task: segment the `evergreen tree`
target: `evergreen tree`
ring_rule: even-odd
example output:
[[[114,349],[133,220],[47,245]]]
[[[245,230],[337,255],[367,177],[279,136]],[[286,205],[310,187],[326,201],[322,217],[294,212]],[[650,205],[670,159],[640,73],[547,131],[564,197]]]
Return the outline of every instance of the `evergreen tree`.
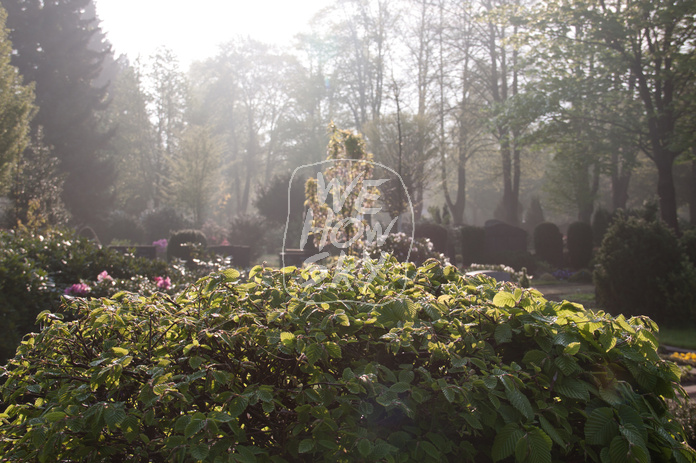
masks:
[[[11,60],[29,82],[35,82],[36,100],[40,110],[32,124],[44,127],[45,142],[53,148],[53,152],[60,162],[60,169],[66,176],[63,199],[77,221],[83,223],[94,222],[102,211],[107,209],[112,200],[110,190],[114,177],[114,168],[103,152],[112,133],[100,128],[100,115],[108,104],[108,84],[97,85],[105,60],[111,53],[110,44],[95,39],[99,32],[99,22],[96,17],[86,14],[92,6],[92,0],[2,0],[2,5],[7,9],[9,33],[15,50]]]
[[[30,221],[30,217],[39,218],[42,224],[55,225],[65,224],[70,217],[61,198],[64,181],[64,177],[58,173],[58,162],[44,142],[41,127],[33,137],[29,147],[25,152],[16,173],[9,196],[12,201],[12,208],[9,212],[8,226],[14,226],[20,222],[26,224]]]
[[[31,86],[23,85],[21,76],[15,67],[10,64],[12,48],[5,25],[7,15],[4,9],[0,8],[0,194],[6,191],[15,168],[29,140],[29,131],[30,121],[34,113],[33,101],[34,97]]]

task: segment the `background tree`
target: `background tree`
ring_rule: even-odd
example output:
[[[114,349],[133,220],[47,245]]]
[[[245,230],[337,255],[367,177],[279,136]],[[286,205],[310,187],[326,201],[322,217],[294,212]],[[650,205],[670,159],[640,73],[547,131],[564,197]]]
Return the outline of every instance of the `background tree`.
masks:
[[[217,188],[218,174],[222,149],[219,139],[215,138],[207,127],[190,125],[183,134],[172,161],[171,172],[170,196],[191,212],[195,226],[200,228],[203,223],[213,195]]]
[[[149,88],[150,96],[148,100],[150,117],[154,124],[155,146],[150,155],[149,161],[151,174],[153,207],[157,208],[167,203],[172,163],[180,138],[185,126],[185,114],[189,92],[188,83],[184,75],[179,68],[178,60],[170,48],[163,47],[158,49],[151,59],[148,75],[147,84]]]
[[[117,172],[115,184],[115,207],[136,216],[154,205],[157,188],[160,184],[158,177],[164,173],[158,171],[159,152],[155,142],[155,132],[148,108],[149,97],[144,88],[145,83],[142,67],[139,62],[131,64],[122,59],[119,62],[120,70],[112,86],[113,98],[106,116],[109,124],[118,128],[109,146],[109,152],[114,161]]]
[[[603,65],[620,73],[630,71],[636,82],[636,100],[642,104],[641,126],[645,137],[644,151],[658,170],[657,191],[662,219],[674,230],[678,230],[676,198],[673,173],[674,161],[686,149],[688,137],[684,134],[693,132],[693,127],[687,128],[694,106],[693,90],[696,73],[696,49],[693,44],[696,37],[696,3],[688,1],[656,2],[640,0],[586,3],[568,0],[545,5],[546,23],[552,25],[549,39],[562,43],[581,41],[600,53]],[[586,34],[579,38],[573,35],[569,25],[581,24]]]
[[[53,0],[40,2],[27,0],[1,0],[8,13],[8,25],[14,49],[12,61],[28,82],[35,82],[36,101],[39,111],[33,121],[34,131],[39,125],[44,128],[45,142],[49,145],[60,162],[60,171],[67,174],[63,196],[65,203],[75,219],[82,223],[93,222],[108,209],[112,201],[110,190],[115,177],[112,164],[103,151],[113,133],[100,129],[100,115],[108,105],[108,85],[96,86],[95,82],[101,75],[104,61],[111,53],[110,44],[103,42],[97,45],[93,39],[99,30],[99,20],[95,17],[86,17],[85,12],[93,0]]]
[[[31,85],[24,85],[21,76],[16,68],[11,63],[12,47],[5,24],[7,17],[6,11],[0,6],[0,194],[6,192],[9,186],[18,162],[29,141],[30,122],[35,112],[33,90]]]
[[[247,213],[251,203],[255,184],[265,184],[270,181],[277,168],[288,169],[284,164],[286,146],[293,144],[291,136],[280,140],[292,103],[287,75],[297,76],[297,61],[286,55],[277,53],[265,44],[253,40],[237,39],[222,45],[219,55],[196,66],[193,70],[196,85],[194,89],[196,102],[202,115],[199,124],[204,122],[212,127],[215,134],[221,136],[226,146],[223,162],[227,181],[225,194],[230,198],[226,213],[228,217]]]

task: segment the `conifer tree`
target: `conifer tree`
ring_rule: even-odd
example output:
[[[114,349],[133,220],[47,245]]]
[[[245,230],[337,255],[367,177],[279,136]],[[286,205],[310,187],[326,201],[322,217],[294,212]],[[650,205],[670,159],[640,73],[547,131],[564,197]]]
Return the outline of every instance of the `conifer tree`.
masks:
[[[18,71],[10,62],[12,47],[5,27],[6,13],[4,9],[0,7],[0,195],[6,191],[22,153],[29,141],[29,132],[30,122],[35,110],[33,103],[34,96],[31,86],[23,84],[21,76]]]
[[[93,0],[1,0],[8,13],[7,23],[14,48],[12,62],[29,82],[34,82],[39,111],[33,122],[34,128],[43,127],[45,140],[60,162],[60,169],[66,176],[63,200],[78,223],[93,223],[101,213],[106,211],[112,200],[110,190],[114,177],[113,166],[103,152],[112,131],[104,131],[100,125],[100,115],[108,104],[108,84],[97,85],[105,60],[111,53],[110,44],[95,39],[99,32],[99,19],[88,14]]]

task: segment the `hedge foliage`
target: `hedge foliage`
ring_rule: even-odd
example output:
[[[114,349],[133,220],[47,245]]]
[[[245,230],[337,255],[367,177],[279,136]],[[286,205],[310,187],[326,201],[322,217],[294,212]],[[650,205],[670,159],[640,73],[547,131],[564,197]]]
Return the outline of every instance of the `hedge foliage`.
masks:
[[[35,324],[37,315],[44,310],[58,311],[60,304],[60,297],[68,286],[89,281],[94,295],[101,296],[113,294],[117,288],[142,292],[155,276],[167,276],[170,272],[165,263],[125,256],[109,249],[101,248],[85,238],[76,237],[74,231],[52,230],[39,234],[19,231],[13,232],[0,232],[0,364],[13,356],[19,342],[25,334],[38,328]],[[99,274],[106,271],[113,280],[95,286]]]
[[[627,319],[588,311],[575,304],[547,302],[540,293],[482,277],[466,278],[452,266],[430,260],[420,267],[391,260],[379,269],[368,262],[352,261],[354,267],[317,285],[319,268],[273,270],[255,267],[244,281],[234,269],[210,274],[173,300],[162,294],[145,297],[122,292],[111,299],[76,300],[69,305],[78,317],[69,323],[46,311],[39,318],[45,329],[25,339],[7,369],[2,396],[7,407],[0,416],[0,454],[10,461],[145,461],[318,462],[384,461],[393,462],[495,461],[540,462],[599,461],[603,462],[696,461],[696,453],[684,443],[683,431],[667,410],[666,400],[679,394],[677,366],[658,357],[654,323],[644,318]]]

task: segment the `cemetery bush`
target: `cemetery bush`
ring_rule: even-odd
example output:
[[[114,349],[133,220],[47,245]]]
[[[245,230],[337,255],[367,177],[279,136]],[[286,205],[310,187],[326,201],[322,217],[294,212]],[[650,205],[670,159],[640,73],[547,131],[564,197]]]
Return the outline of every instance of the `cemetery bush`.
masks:
[[[577,269],[587,268],[592,260],[592,256],[594,244],[592,228],[590,224],[578,221],[570,224],[567,233],[567,239],[568,259],[570,267]]]
[[[563,236],[557,226],[550,222],[544,222],[535,227],[533,237],[535,253],[538,260],[544,261],[557,268],[563,267]]]
[[[205,235],[202,231],[193,229],[188,229],[186,230],[179,230],[173,233],[167,243],[167,255],[169,260],[174,258],[187,260],[191,258],[191,251],[198,247],[203,252],[207,246],[207,239]]]
[[[612,215],[609,211],[605,209],[600,207],[594,212],[591,225],[593,234],[593,238],[595,246],[600,246],[606,232],[611,224],[612,219]]]
[[[157,209],[149,210],[143,213],[140,218],[145,235],[145,243],[150,244],[154,241],[169,238],[173,232],[180,230],[188,229],[193,226],[181,213],[174,208],[169,206],[165,206]]]
[[[255,266],[245,281],[233,269],[208,275],[175,299],[158,294],[148,297],[122,293],[110,299],[72,301],[76,319],[67,323],[49,312],[39,315],[44,330],[25,339],[7,368],[7,379],[1,390],[6,407],[0,418],[0,454],[10,461],[123,461],[350,462],[354,461],[423,462],[468,461],[567,462],[590,461],[695,461],[696,453],[684,443],[684,431],[669,412],[667,401],[679,395],[677,366],[658,357],[654,323],[645,318],[614,318],[602,312],[590,312],[575,304],[547,302],[536,290],[525,290],[482,277],[467,279],[452,266],[430,261],[420,267],[391,260],[382,269],[356,260],[348,273],[332,274],[319,286],[305,284],[318,276],[318,268],[271,270]]]
[[[594,276],[598,305],[613,313],[622,313],[627,316],[646,315],[659,322],[671,325],[680,325],[696,319],[696,271],[673,232],[658,220],[648,220],[638,217],[619,214],[607,232],[597,255]]]
[[[123,211],[114,211],[107,219],[107,226],[102,240],[103,244],[108,244],[115,240],[127,242],[136,245],[142,243],[144,238],[144,231],[139,220],[128,214]]]
[[[696,265],[696,228],[692,228],[685,230],[680,238],[680,241],[683,247],[685,253],[690,262],[694,265]]]
[[[169,273],[165,263],[125,256],[109,249],[101,248],[88,239],[76,237],[74,231],[52,230],[38,234],[16,231],[0,231],[0,339],[0,362],[4,363],[7,358],[13,356],[18,343],[25,334],[37,328],[35,321],[38,314],[44,310],[59,311],[61,297],[68,286],[86,281],[96,282],[98,275],[105,271],[113,278],[127,283],[130,290],[142,290],[141,278],[150,282],[157,276],[164,276]],[[117,288],[104,285],[93,287],[97,295],[113,294]]]

